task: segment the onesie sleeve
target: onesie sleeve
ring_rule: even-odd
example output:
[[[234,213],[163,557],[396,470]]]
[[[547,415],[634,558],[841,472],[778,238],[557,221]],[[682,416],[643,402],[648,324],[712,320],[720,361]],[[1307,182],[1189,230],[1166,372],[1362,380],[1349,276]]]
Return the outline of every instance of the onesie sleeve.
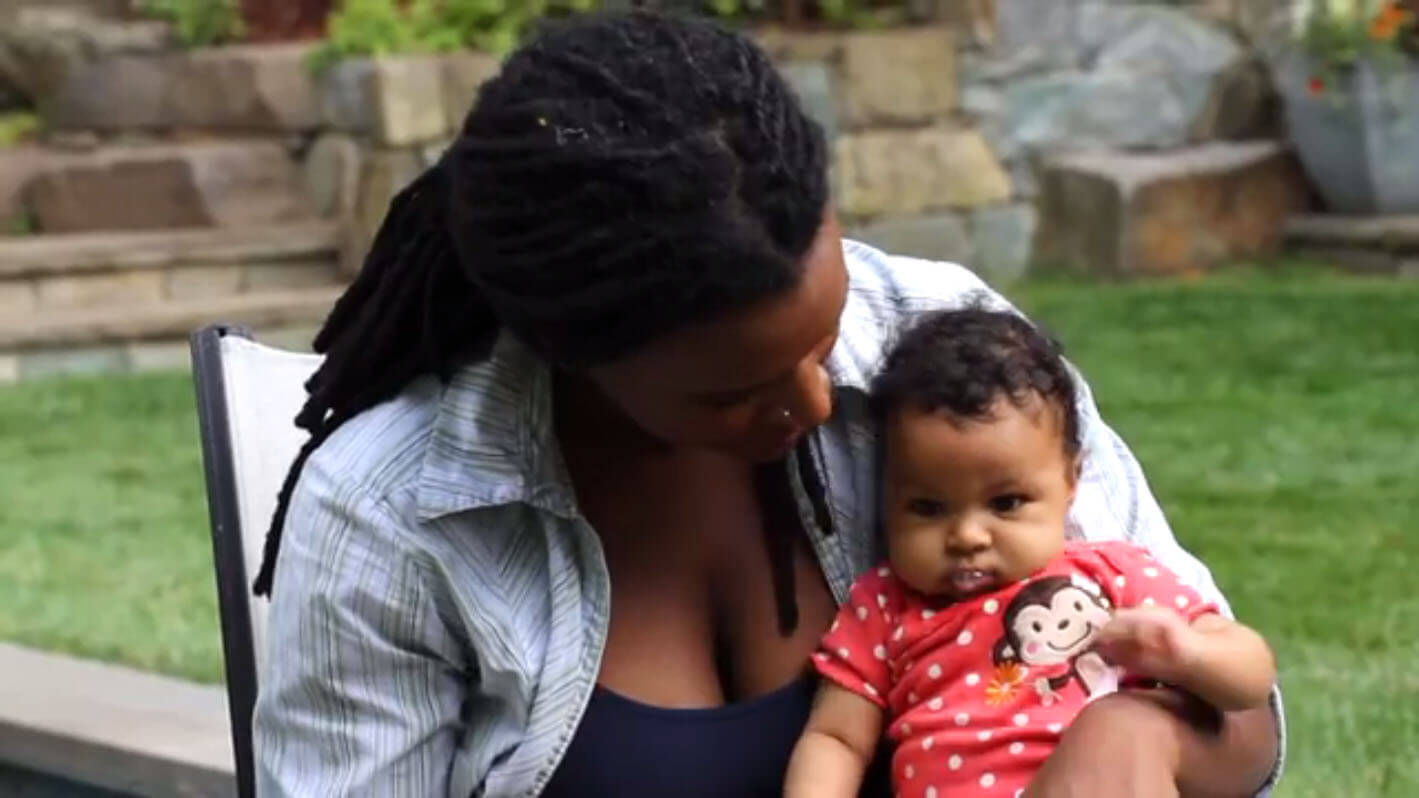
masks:
[[[1104,542],[1090,545],[1104,589],[1116,606],[1124,608],[1143,606],[1163,606],[1176,610],[1190,622],[1203,615],[1220,611],[1217,604],[1203,598],[1199,592],[1186,583],[1143,548],[1133,544],[1121,542]]]
[[[883,567],[865,574],[852,587],[848,601],[841,607],[830,629],[822,639],[819,650],[813,658],[817,670],[823,677],[885,709],[887,696],[891,686],[891,673],[888,659],[887,642],[892,626],[888,616],[896,602],[896,592],[889,572]]]

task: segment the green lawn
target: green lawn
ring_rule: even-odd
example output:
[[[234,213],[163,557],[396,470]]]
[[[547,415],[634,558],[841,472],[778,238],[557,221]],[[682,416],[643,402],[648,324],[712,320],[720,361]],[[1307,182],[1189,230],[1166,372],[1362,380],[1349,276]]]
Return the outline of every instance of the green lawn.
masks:
[[[1034,283],[1014,292],[1017,301],[1057,333],[1090,378],[1106,415],[1136,449],[1180,537],[1211,564],[1238,611],[1271,639],[1280,657],[1293,737],[1285,797],[1419,796],[1419,670],[1419,600],[1405,585],[1419,585],[1419,538],[1409,529],[1419,507],[1419,283],[1342,278],[1313,273],[1262,274],[1253,270],[1196,282],[1100,285],[1066,282]],[[121,661],[204,680],[220,679],[220,658],[205,511],[189,382],[184,375],[51,381],[0,390],[0,638]]]

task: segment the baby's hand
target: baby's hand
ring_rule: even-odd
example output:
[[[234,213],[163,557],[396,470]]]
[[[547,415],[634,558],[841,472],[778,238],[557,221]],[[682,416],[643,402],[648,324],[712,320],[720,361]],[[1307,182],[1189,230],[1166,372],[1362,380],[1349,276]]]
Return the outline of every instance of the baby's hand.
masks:
[[[1159,607],[1144,606],[1117,610],[1112,619],[1095,637],[1092,648],[1114,665],[1120,666],[1131,673],[1173,683],[1191,667],[1197,644],[1197,633],[1182,616],[1171,610]]]

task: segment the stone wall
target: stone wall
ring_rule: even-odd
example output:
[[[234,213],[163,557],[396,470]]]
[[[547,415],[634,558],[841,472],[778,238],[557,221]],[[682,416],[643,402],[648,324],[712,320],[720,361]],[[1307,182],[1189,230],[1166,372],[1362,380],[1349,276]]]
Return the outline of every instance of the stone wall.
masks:
[[[1251,42],[1274,30],[1282,0],[1195,0],[1189,4],[1148,5],[1112,0],[999,0],[969,3],[941,0],[947,25],[900,30],[846,33],[759,32],[760,40],[831,140],[833,185],[838,209],[848,233],[900,253],[966,263],[996,283],[1013,281],[1035,260],[1041,186],[1054,158],[1084,150],[1095,152],[1168,152],[1220,141],[1275,137],[1277,113],[1266,70]],[[71,146],[200,137],[261,137],[282,141],[299,166],[316,212],[346,222],[348,267],[357,264],[392,196],[441,153],[485,79],[497,72],[497,60],[482,54],[347,60],[319,77],[306,67],[310,48],[296,45],[231,47],[192,52],[173,51],[158,33],[128,23],[65,29],[51,14],[34,22],[56,44],[48,50],[29,39],[19,54],[52,140]],[[973,18],[970,9],[992,9],[990,18]]]

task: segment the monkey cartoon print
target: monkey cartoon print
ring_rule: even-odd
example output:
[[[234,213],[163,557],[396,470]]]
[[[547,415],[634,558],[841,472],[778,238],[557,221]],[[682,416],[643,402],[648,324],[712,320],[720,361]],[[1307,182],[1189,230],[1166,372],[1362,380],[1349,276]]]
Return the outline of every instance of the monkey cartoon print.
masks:
[[[1110,602],[1096,583],[1080,574],[1037,577],[1020,589],[1002,615],[1003,635],[993,648],[992,657],[996,666],[1015,664],[1027,666],[1034,677],[1033,686],[1045,707],[1060,699],[1060,691],[1077,681],[1088,701],[1118,689],[1118,672],[1098,654],[1089,650],[1097,633],[1112,617]]]

